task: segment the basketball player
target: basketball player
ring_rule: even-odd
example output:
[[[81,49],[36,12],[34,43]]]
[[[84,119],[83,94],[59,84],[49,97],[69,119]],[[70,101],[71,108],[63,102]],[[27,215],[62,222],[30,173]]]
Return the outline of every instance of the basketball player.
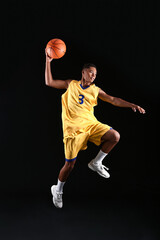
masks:
[[[135,113],[137,109],[141,113],[145,114],[145,110],[139,106],[116,97],[111,96],[106,93],[101,89],[93,84],[97,74],[97,70],[95,64],[85,64],[82,69],[82,75],[81,80],[55,80],[52,76],[50,64],[52,60],[46,53],[45,81],[46,85],[54,88],[61,89],[66,89],[66,91],[62,96],[62,115],[64,143],[65,157],[65,163],[59,173],[57,185],[53,185],[51,188],[51,192],[53,196],[53,201],[54,205],[58,208],[62,208],[63,204],[62,197],[63,191],[63,187],[75,164],[77,157],[79,151],[87,149],[87,143],[88,141],[92,142],[98,146],[101,145],[101,149],[98,154],[93,160],[89,162],[88,167],[92,170],[96,172],[101,176],[105,178],[109,178],[108,168],[102,164],[103,160],[107,155],[115,146],[118,142],[120,138],[120,134],[115,130],[109,126],[98,121],[94,115],[93,107],[97,105],[97,98],[110,103],[115,106],[122,107],[131,108]]]

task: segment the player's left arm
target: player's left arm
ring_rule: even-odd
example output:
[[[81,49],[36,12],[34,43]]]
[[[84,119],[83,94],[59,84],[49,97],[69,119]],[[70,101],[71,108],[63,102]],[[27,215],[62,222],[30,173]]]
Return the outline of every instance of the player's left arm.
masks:
[[[111,96],[106,93],[101,89],[99,91],[98,97],[102,100],[106,102],[108,102],[115,106],[122,107],[131,108],[135,113],[137,109],[139,112],[144,114],[145,112],[145,110],[141,107],[137,105],[124,100],[120,98]]]

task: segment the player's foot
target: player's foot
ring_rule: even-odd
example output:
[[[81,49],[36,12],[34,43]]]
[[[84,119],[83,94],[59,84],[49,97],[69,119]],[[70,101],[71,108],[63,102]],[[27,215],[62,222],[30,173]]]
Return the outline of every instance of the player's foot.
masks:
[[[54,185],[51,187],[51,191],[53,198],[53,202],[55,206],[55,207],[60,208],[64,207],[63,206],[62,195],[64,193],[60,193],[56,191],[56,185]]]
[[[92,170],[95,171],[101,176],[105,178],[109,178],[110,176],[110,174],[106,171],[109,170],[106,166],[102,165],[102,163],[96,164],[95,164],[93,159],[90,163],[89,161],[88,167]]]

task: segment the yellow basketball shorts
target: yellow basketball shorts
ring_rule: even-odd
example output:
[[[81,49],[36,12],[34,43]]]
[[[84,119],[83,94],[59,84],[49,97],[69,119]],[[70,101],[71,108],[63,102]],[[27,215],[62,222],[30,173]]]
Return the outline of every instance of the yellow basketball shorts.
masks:
[[[92,142],[98,146],[101,144],[101,139],[104,134],[109,130],[112,129],[111,127],[105,124],[103,124],[97,121],[95,124],[93,124],[82,130],[77,132],[71,136],[65,137],[63,141],[64,142],[65,160],[70,162],[76,160],[78,154],[80,150],[83,150],[87,149],[87,143],[88,141]]]

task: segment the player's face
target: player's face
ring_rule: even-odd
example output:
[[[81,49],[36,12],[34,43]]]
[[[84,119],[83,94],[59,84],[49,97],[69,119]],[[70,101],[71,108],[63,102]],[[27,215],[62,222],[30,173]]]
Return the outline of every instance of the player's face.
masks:
[[[96,78],[97,72],[96,68],[92,67],[85,69],[82,71],[82,76],[85,81],[86,84],[90,84],[94,82],[95,78]]]

